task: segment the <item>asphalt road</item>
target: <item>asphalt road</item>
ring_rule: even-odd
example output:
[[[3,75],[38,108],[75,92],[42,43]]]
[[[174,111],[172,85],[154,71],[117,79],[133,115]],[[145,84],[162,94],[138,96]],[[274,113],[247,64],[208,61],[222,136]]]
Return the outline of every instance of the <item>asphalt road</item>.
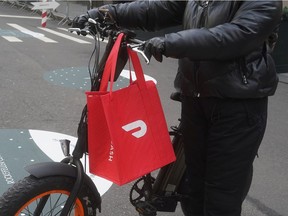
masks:
[[[87,70],[88,61],[93,48],[93,40],[70,34],[60,28],[67,28],[67,26],[59,26],[56,21],[49,20],[46,29],[56,31],[52,33],[40,28],[40,20],[37,15],[0,5],[0,101],[0,131],[11,130],[27,130],[31,129],[55,132],[72,136],[76,136],[77,124],[86,99],[84,93],[88,88],[87,77],[89,76]],[[255,160],[255,176],[251,190],[243,206],[243,216],[283,216],[288,215],[288,173],[287,169],[288,161],[287,128],[288,117],[287,108],[288,102],[287,98],[288,92],[287,83],[281,82],[276,95],[270,99],[269,123],[263,143],[259,153],[260,157]],[[169,96],[173,89],[173,79],[177,70],[177,62],[172,59],[165,59],[162,65],[153,60],[148,66],[144,65],[144,72],[158,81],[158,86],[168,125],[174,125],[178,122],[180,107],[178,103],[170,101]],[[135,209],[128,203],[129,185],[120,187],[113,185],[103,196],[103,215],[107,216],[114,215],[123,216],[136,215]],[[183,215],[178,207],[176,213],[159,213],[159,215],[172,215],[179,216]],[[86,41],[86,43],[69,39],[61,34]],[[8,186],[3,184],[0,188],[0,195]],[[22,170],[23,165],[19,163],[18,170]],[[0,155],[4,156],[0,146]],[[18,42],[10,42],[16,40],[17,37]]]

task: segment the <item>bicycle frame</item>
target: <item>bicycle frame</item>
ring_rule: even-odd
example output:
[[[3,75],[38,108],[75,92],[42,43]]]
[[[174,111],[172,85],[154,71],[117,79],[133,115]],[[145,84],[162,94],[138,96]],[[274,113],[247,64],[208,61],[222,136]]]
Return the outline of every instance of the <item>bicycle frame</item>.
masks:
[[[70,211],[73,205],[80,190],[81,186],[84,180],[88,184],[97,197],[97,199],[101,199],[99,194],[93,183],[91,179],[88,177],[84,171],[83,165],[80,160],[84,154],[88,152],[88,146],[87,107],[85,106],[82,113],[78,127],[77,132],[78,137],[72,156],[69,152],[69,147],[70,141],[66,140],[61,140],[61,145],[63,152],[66,157],[60,163],[52,162],[48,162],[39,164],[35,164],[25,167],[25,170],[32,175],[38,178],[54,175],[58,175],[63,174],[67,176],[73,177],[76,179],[75,184],[63,209],[60,216],[66,216]],[[114,43],[113,37],[111,36],[106,47],[106,49],[99,64],[99,66],[95,76],[91,83],[91,89],[95,91],[100,88],[100,82],[106,61]],[[41,200],[41,202],[45,202],[48,200]],[[61,165],[63,164],[68,164],[65,166]],[[73,164],[73,170],[71,168]]]
[[[159,173],[155,179],[149,174],[145,175],[134,183],[130,192],[130,201],[139,213],[141,216],[153,216],[157,214],[157,211],[162,211],[171,212],[175,211],[177,204],[184,197],[178,191],[179,185],[181,184],[185,171],[185,167],[181,129],[181,121],[178,127],[173,127],[169,135],[174,136],[172,141],[174,150],[177,158],[176,162],[168,165],[160,169]],[[27,167],[26,169],[30,174],[40,178],[40,177],[63,173],[76,179],[74,186],[66,203],[61,213],[61,216],[67,216],[74,203],[84,180],[90,186],[92,191],[99,197],[98,191],[90,184],[94,184],[91,180],[85,173],[80,159],[88,152],[87,108],[85,105],[81,116],[77,131],[78,139],[74,150],[71,156],[69,152],[69,140],[62,140],[61,145],[63,152],[66,157],[59,163],[45,163],[38,165],[32,165]],[[103,55],[99,64],[95,72],[92,77],[91,84],[91,90],[95,91],[99,90],[104,67],[110,52],[114,44],[115,33],[111,33]],[[125,52],[121,60],[117,67],[117,70],[122,71],[127,61],[128,55],[126,59]],[[130,32],[125,32],[128,41],[139,43],[140,41],[129,38]],[[139,194],[136,198],[132,198],[135,193]],[[131,46],[132,49],[138,49],[138,47]],[[143,186],[138,185],[143,184]]]
[[[157,211],[166,212],[175,212],[178,202],[187,197],[179,192],[180,186],[185,187],[185,178],[184,174],[186,169],[184,155],[184,149],[182,140],[181,127],[181,120],[178,126],[171,127],[170,135],[174,137],[172,141],[174,151],[176,155],[176,161],[161,168],[158,173],[155,179],[149,174],[141,178],[135,182],[131,189],[130,194],[130,203],[134,206],[141,216],[153,216],[157,215]],[[135,198],[133,199],[133,192],[140,194]],[[144,184],[140,188],[138,185],[140,183]],[[174,100],[178,100],[171,97]],[[140,200],[143,198],[145,200]]]

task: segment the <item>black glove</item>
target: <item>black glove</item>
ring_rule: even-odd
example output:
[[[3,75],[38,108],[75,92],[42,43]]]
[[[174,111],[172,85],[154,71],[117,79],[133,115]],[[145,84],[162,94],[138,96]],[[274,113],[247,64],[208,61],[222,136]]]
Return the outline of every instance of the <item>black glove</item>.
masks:
[[[78,28],[83,29],[88,21],[89,16],[87,15],[89,14],[83,14],[79,16],[77,16],[72,20],[71,27],[74,28]]]
[[[91,18],[98,21],[98,22],[102,22],[104,19],[104,15],[102,11],[101,11],[97,8],[87,11],[86,15],[85,13],[79,16],[76,16],[73,20],[71,26],[72,24],[72,28],[78,28],[82,29],[85,28],[86,24],[87,23],[89,18]]]
[[[150,59],[152,55],[157,61],[162,62],[163,58],[163,55],[165,51],[165,38],[163,37],[155,37],[145,42],[144,47],[144,51],[145,55],[149,58],[147,59]]]

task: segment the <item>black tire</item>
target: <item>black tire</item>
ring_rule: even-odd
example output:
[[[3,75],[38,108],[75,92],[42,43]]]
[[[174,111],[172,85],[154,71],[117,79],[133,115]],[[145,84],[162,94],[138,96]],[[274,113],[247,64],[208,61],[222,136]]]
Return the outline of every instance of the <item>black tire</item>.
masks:
[[[44,213],[49,213],[48,215],[60,215],[61,210],[64,205],[74,183],[75,179],[63,176],[52,176],[39,179],[32,176],[28,176],[21,180],[15,184],[4,193],[0,199],[0,209],[1,215],[10,216],[17,216],[24,215],[26,216],[33,215],[37,205],[39,205],[40,198],[49,198],[44,207],[42,213],[44,214],[36,214],[39,215],[47,215]],[[76,203],[72,211],[69,215],[78,216],[95,216],[96,214],[97,200],[93,200],[93,196],[89,193],[91,193],[87,186],[83,185],[79,194],[77,198]],[[99,199],[98,202],[99,205]]]

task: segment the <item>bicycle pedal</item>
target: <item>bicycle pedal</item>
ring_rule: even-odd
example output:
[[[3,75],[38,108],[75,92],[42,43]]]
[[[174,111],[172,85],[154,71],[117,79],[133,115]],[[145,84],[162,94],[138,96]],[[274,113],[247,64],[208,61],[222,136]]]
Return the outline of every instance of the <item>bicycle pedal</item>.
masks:
[[[136,211],[140,213],[138,214],[141,216],[156,216],[157,214],[157,210],[154,206],[147,202],[141,201],[140,201],[135,204]]]

